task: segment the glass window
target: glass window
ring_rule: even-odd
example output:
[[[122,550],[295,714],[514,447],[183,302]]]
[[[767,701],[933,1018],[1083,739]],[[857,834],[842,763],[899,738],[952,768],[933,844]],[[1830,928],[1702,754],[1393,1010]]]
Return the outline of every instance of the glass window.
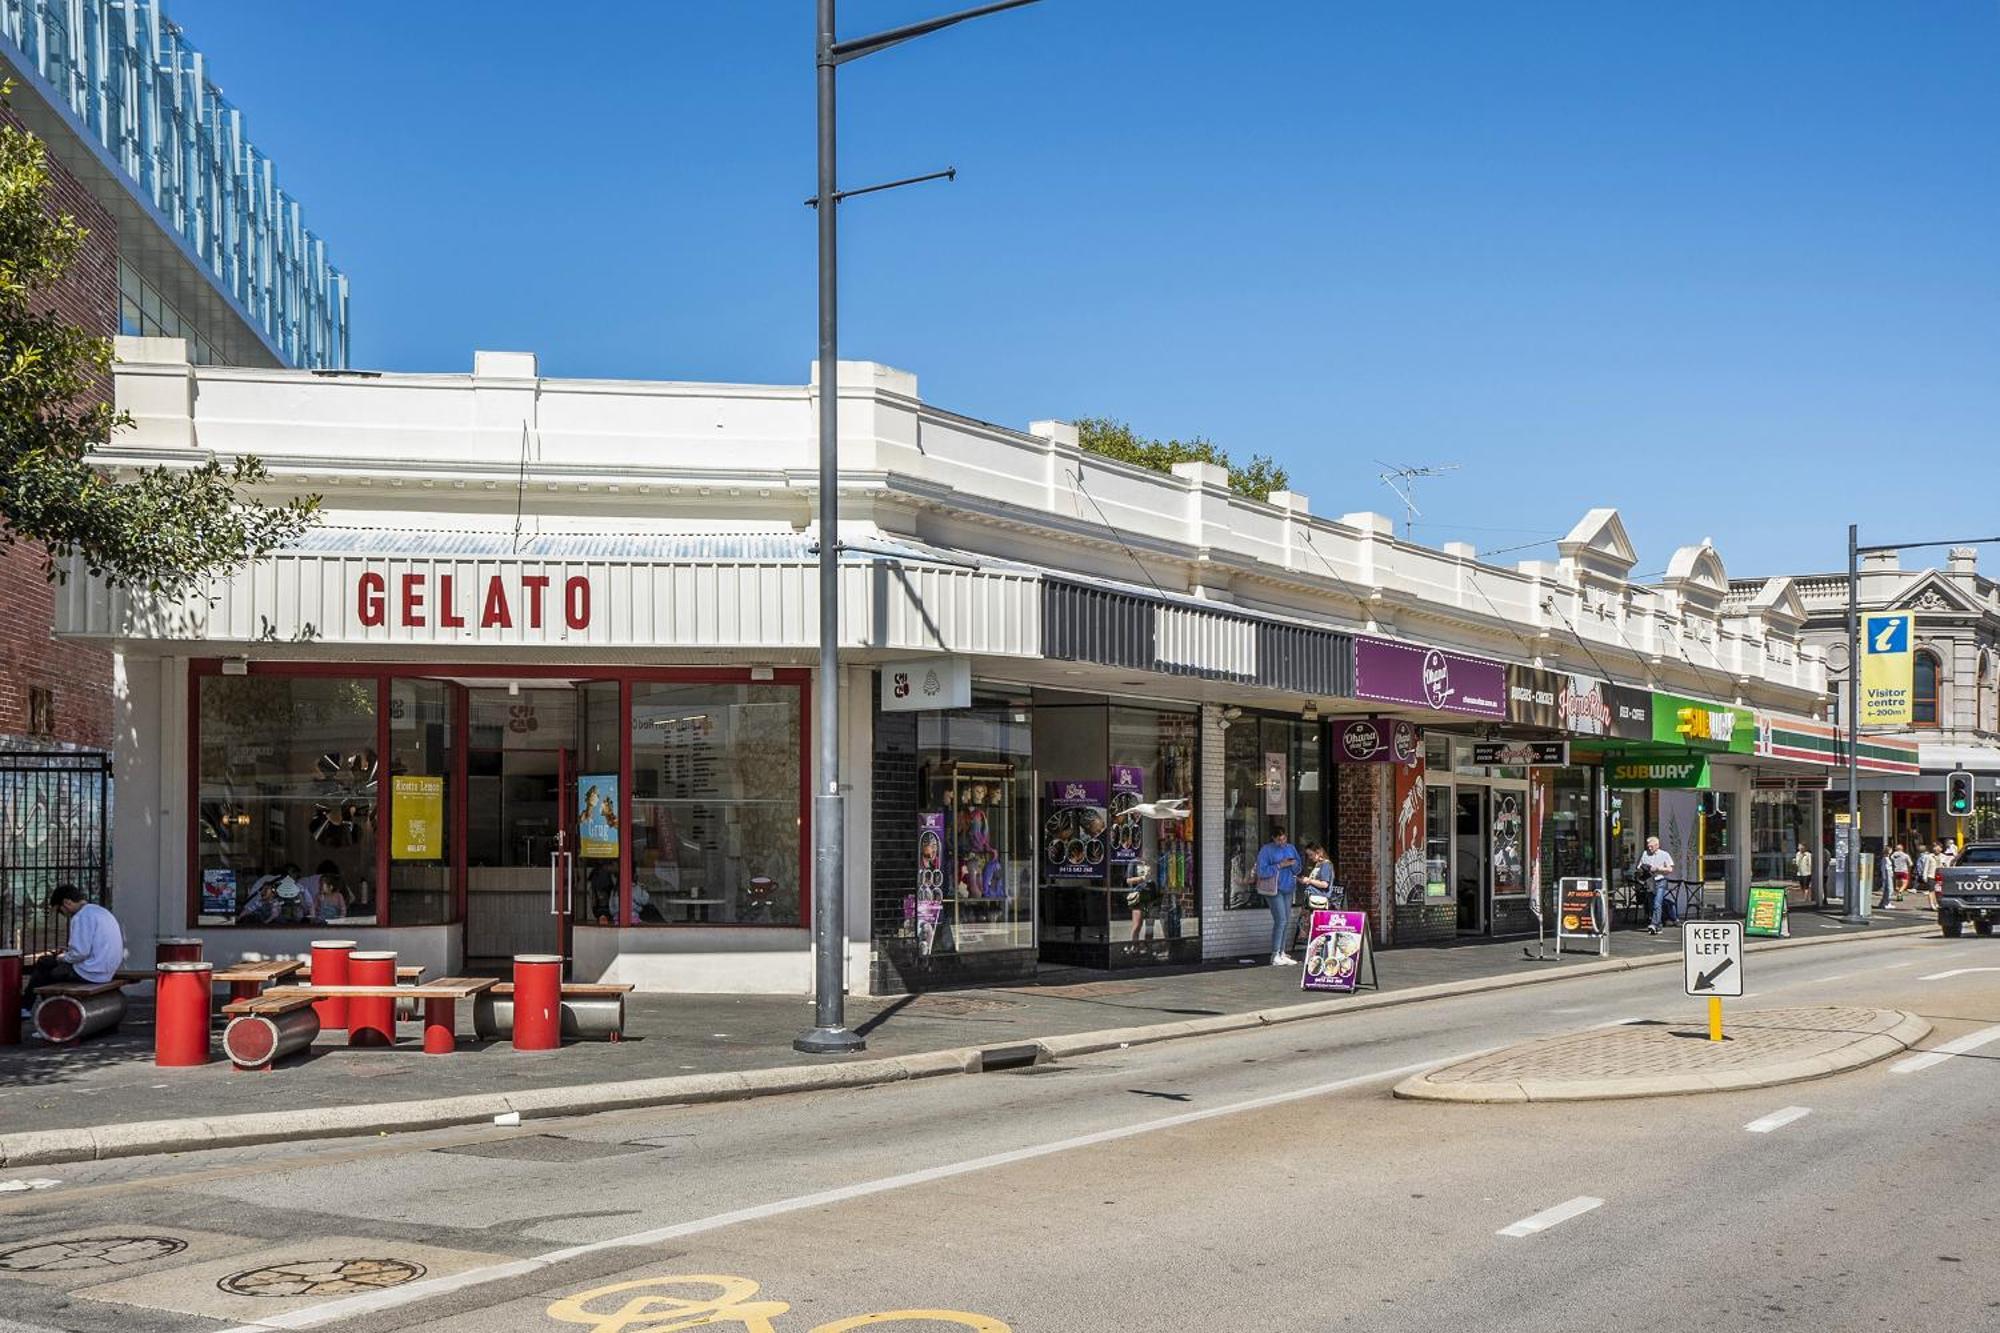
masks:
[[[198,693],[198,925],[309,925],[329,918],[364,925],[377,920],[377,680],[371,678],[252,676],[201,678]]]
[[[1936,655],[1928,650],[1921,650],[1914,654],[1912,716],[1914,725],[1921,727],[1935,727],[1939,725],[1939,693],[1940,663]]]
[[[1195,869],[1195,806],[1198,779],[1196,767],[1198,719],[1195,713],[1113,706],[1109,715],[1112,788],[1110,795],[1113,910],[1110,914],[1110,938],[1133,943],[1198,937],[1200,899]],[[1180,820],[1159,820],[1119,814],[1127,806],[1167,799],[1186,800],[1190,817]],[[1142,870],[1143,884],[1133,888],[1134,870]]]
[[[1258,852],[1278,825],[1286,828],[1293,846],[1327,841],[1326,817],[1333,797],[1324,780],[1321,750],[1321,725],[1292,719],[1244,716],[1230,723],[1224,735],[1226,872],[1223,905],[1232,910],[1266,910],[1264,899],[1255,892],[1254,867]]]
[[[611,924],[619,918],[621,898],[618,830],[625,816],[618,799],[621,758],[620,745],[624,728],[617,682],[593,682],[578,687],[579,717],[576,790],[577,837],[572,914],[575,924]]]
[[[1794,793],[1777,791],[1757,791],[1752,794],[1751,873],[1753,881],[1789,882],[1795,879],[1794,859],[1800,847],[1808,843],[1809,831],[1806,802]]]
[[[788,685],[643,683],[632,686],[631,730],[633,789],[630,802],[633,877],[631,919],[647,923],[803,924],[805,883],[801,863],[800,691]]]
[[[450,687],[440,681],[399,679],[388,682],[389,749],[390,921],[399,926],[444,924],[455,919],[452,883],[451,808],[455,796],[451,744]]]
[[[1035,871],[1033,825],[1035,805],[1029,714],[1002,702],[952,712],[920,714],[917,720],[918,795],[914,892],[905,895],[903,929],[916,942],[920,957],[1032,948]]]

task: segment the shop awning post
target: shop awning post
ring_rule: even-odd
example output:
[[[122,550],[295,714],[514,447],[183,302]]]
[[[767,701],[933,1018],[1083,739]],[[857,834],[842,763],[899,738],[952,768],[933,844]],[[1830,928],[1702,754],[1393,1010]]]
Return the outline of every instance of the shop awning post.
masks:
[[[813,804],[813,860],[812,905],[814,960],[815,1026],[794,1041],[795,1050],[816,1054],[836,1054],[863,1050],[864,1039],[844,1025],[845,962],[844,803],[840,772],[838,521],[838,271],[837,210],[843,194],[838,188],[836,142],[836,73],[839,65],[973,18],[1025,6],[1038,0],[997,0],[964,11],[841,42],[836,35],[836,0],[817,0],[815,54],[817,89],[817,190],[811,202],[816,212],[818,247],[818,544],[819,642],[815,724],[818,740],[817,786]],[[954,176],[951,171],[930,173],[847,193],[860,194]]]

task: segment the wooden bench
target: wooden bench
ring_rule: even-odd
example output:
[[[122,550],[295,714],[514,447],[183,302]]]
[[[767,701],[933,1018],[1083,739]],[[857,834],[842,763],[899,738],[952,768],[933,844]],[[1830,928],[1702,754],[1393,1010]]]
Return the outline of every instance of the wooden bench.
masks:
[[[566,1040],[598,1040],[616,1042],[622,1040],[625,1023],[624,997],[636,988],[628,983],[564,983],[561,987],[561,1037]],[[502,982],[477,996],[474,1008],[474,1032],[482,1040],[512,1039],[514,983]]]
[[[311,995],[274,995],[267,992],[234,998],[222,1010],[228,1021],[223,1034],[223,1050],[239,1070],[269,1070],[275,1060],[309,1047],[319,1034],[320,1026]]]
[[[429,1054],[448,1054],[456,1049],[455,1027],[457,1002],[480,994],[496,985],[493,978],[448,977],[425,983],[392,986],[287,984],[268,988],[260,998],[271,1000],[301,998],[308,1002],[318,998],[421,1000],[424,1005],[424,1051]],[[365,1044],[354,1039],[361,1028],[350,1027],[350,1044]]]
[[[230,1000],[234,1002],[254,997],[269,985],[289,977],[305,968],[306,964],[296,959],[274,959],[263,961],[240,961],[214,973],[213,982],[230,984]]]
[[[104,983],[75,982],[49,984],[37,989],[32,1021],[36,1034],[49,1043],[59,1045],[73,1044],[85,1037],[118,1027],[127,1008],[123,988],[137,980],[152,980],[152,973],[139,978],[117,976]]]

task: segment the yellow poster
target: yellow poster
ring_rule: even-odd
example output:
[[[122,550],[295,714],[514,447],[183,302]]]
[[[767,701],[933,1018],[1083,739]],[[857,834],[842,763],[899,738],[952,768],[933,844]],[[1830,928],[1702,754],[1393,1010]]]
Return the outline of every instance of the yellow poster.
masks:
[[[391,854],[393,860],[429,861],[441,859],[444,853],[444,777],[429,775],[398,775],[392,777],[392,824],[394,832]]]
[[[1913,615],[1909,612],[1868,614],[1861,619],[1860,726],[1909,726],[1912,722],[1912,705],[1914,693]]]

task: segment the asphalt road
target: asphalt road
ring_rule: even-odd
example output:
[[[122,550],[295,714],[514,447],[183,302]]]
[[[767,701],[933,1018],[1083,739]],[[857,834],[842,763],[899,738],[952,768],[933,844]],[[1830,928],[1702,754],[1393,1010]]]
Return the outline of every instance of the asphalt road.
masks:
[[[2000,1326],[1990,1253],[2000,1233],[1999,1042],[1932,1060],[1894,1061],[1829,1080],[1749,1093],[1582,1105],[1459,1107],[1393,1101],[1387,1087],[1416,1067],[1524,1038],[1639,1017],[1696,1018],[1673,969],[1652,969],[1109,1054],[1034,1070],[709,1107],[664,1108],[540,1124],[55,1167],[0,1176],[57,1183],[0,1194],[0,1327],[76,1331],[311,1327],[463,1333],[528,1330],[652,1333],[700,1326],[833,1333],[852,1328],[1069,1330],[1514,1329],[1979,1329]],[[1921,1012],[1936,1024],[1927,1049],[2000,1028],[2000,940],[1907,938],[1751,956],[1744,1006],[1857,1001]],[[900,1310],[924,1317],[856,1322]]]

